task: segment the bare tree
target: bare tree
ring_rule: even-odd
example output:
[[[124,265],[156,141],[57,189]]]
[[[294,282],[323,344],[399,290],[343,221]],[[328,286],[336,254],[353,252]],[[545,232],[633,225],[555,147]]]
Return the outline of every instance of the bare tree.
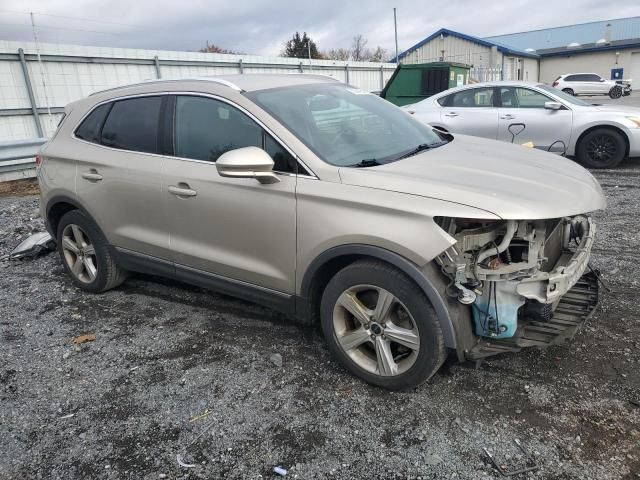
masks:
[[[232,50],[219,47],[216,45],[207,41],[206,43],[206,47],[200,49],[199,52],[206,53],[212,53],[233,54],[241,54],[244,52],[240,52]]]
[[[387,58],[387,51],[386,49],[381,47],[382,46],[377,46],[376,48],[370,56],[368,61],[375,62],[385,62]]]
[[[353,38],[351,50],[351,58],[355,61],[361,61],[365,60],[370,57],[370,51],[366,47],[368,41],[366,37],[361,34],[356,34]]]
[[[349,50],[344,48],[338,48],[336,49],[332,49],[324,53],[327,58],[331,60],[346,61],[350,59],[351,54]]]

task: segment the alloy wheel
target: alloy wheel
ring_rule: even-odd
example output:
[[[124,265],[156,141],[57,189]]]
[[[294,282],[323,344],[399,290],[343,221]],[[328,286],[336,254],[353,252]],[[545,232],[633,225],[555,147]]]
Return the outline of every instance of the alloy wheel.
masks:
[[[605,134],[594,136],[589,142],[586,147],[586,152],[589,157],[589,159],[595,163],[606,164],[617,154],[617,146],[614,138]]]
[[[357,285],[346,290],[339,296],[333,310],[333,325],[338,344],[347,355],[362,369],[381,376],[395,376],[407,371],[416,361],[420,345],[420,338],[416,323],[407,308],[390,292],[382,288],[369,285]]]
[[[64,229],[62,235],[62,248],[65,260],[72,274],[80,281],[84,283],[90,283],[94,281],[97,275],[97,262],[95,249],[90,239],[83,229],[74,224],[69,224]]]

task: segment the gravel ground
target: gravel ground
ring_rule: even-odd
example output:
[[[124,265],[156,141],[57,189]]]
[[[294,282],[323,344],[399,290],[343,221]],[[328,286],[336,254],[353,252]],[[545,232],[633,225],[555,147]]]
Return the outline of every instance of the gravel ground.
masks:
[[[435,478],[486,479],[501,478],[482,451],[485,446],[507,467],[526,463],[511,441],[518,438],[539,464],[541,470],[518,478],[553,479],[640,479],[640,328],[639,324],[640,164],[636,161],[616,170],[596,172],[609,200],[608,212],[597,214],[599,233],[593,261],[612,291],[603,293],[596,314],[570,344],[541,351],[533,349],[490,359],[479,370],[468,364],[448,363],[431,381],[413,392],[392,393],[368,386],[343,371],[330,357],[318,330],[301,327],[271,310],[189,286],[152,277],[136,276],[117,289],[101,295],[86,294],[71,286],[55,253],[27,261],[0,262],[0,478],[145,478],[274,478],[273,466],[286,467],[288,478]],[[37,196],[0,198],[0,257],[10,251],[21,239],[44,227],[37,215]],[[95,341],[76,346],[71,341],[80,334],[95,334]],[[179,466],[177,456],[194,467]]]

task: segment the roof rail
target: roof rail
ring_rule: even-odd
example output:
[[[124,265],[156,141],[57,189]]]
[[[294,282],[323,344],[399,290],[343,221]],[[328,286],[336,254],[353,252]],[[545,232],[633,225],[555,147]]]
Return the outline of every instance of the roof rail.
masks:
[[[242,89],[230,81],[214,77],[196,77],[190,78],[171,79],[155,79],[129,84],[119,86],[94,92],[89,95],[90,96],[122,89],[126,88],[152,84],[156,84],[169,83],[183,81],[200,81],[217,83],[228,87],[239,92],[243,91]]]

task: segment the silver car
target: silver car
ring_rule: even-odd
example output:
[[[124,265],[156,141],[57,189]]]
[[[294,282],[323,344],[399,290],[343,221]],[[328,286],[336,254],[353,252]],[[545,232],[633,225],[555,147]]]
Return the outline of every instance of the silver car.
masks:
[[[591,168],[613,168],[627,157],[640,156],[640,109],[631,107],[607,105],[593,105],[561,91],[543,84],[510,81],[474,84],[445,91],[414,104],[403,107],[421,121],[449,132],[478,136],[513,143],[531,143],[536,148],[575,157],[584,165]]]
[[[561,342],[574,333],[598,301],[595,279],[585,274],[596,231],[589,213],[606,207],[600,186],[590,173],[571,161],[531,149],[435,131],[380,98],[320,75],[263,75],[151,82],[100,92],[66,107],[66,115],[56,134],[40,153],[38,175],[41,191],[41,209],[50,233],[56,238],[61,261],[73,284],[94,294],[119,286],[131,271],[166,276],[267,305],[307,322],[321,324],[330,351],[346,368],[369,383],[392,389],[412,388],[434,375],[450,352],[461,361]]]

